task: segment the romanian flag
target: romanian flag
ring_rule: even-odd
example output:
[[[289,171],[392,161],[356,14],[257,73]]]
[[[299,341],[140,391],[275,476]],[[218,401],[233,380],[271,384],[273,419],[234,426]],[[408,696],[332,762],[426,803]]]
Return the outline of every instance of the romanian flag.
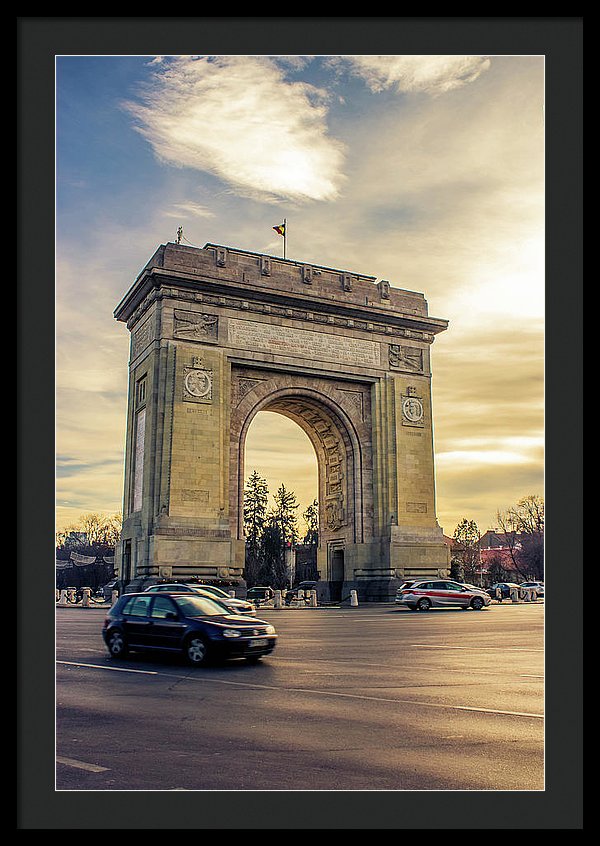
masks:
[[[285,236],[285,223],[282,224],[277,226],[272,227],[277,233],[283,236]]]

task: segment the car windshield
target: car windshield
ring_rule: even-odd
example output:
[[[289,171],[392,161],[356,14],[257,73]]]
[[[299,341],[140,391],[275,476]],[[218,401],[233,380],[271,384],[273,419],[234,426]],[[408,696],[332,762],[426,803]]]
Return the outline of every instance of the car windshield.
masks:
[[[215,599],[210,598],[198,595],[181,595],[174,598],[177,604],[185,616],[193,617],[202,616],[220,616],[232,613],[227,607],[221,604]]]

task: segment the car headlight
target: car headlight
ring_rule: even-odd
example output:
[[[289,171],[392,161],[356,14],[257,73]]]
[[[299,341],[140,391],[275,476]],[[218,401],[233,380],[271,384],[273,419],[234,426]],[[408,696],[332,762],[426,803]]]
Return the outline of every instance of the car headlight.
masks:
[[[269,634],[274,634],[275,632],[275,627],[271,625],[268,625],[265,630],[266,633]]]
[[[241,636],[241,632],[238,630],[225,628],[227,629],[223,629],[222,633],[223,637],[228,638],[236,638]]]

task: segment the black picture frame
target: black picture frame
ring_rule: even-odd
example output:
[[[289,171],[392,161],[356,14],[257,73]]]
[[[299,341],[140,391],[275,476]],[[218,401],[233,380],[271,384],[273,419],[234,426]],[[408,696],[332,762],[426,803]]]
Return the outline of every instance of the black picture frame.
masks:
[[[222,819],[229,819],[228,828],[245,830],[582,829],[582,618],[568,586],[582,585],[582,359],[580,339],[582,332],[582,17],[87,17],[17,17],[18,77],[18,450],[18,829],[219,829]],[[301,793],[211,793],[199,823],[197,796],[185,793],[63,793],[54,791],[54,610],[52,606],[54,538],[54,228],[55,166],[54,64],[56,55],[201,54],[426,54],[545,55],[546,89],[547,289],[546,310],[546,581],[555,586],[546,603],[546,789],[542,792],[389,792],[311,793],[308,804]],[[563,400],[569,396],[569,413],[565,414]]]

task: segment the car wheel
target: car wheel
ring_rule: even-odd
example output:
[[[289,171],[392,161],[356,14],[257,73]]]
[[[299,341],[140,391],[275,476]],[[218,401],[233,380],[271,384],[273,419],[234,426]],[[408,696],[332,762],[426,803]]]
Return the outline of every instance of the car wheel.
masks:
[[[107,641],[107,646],[111,657],[117,659],[125,657],[128,651],[124,636],[120,630],[115,630],[109,634]]]
[[[206,640],[199,635],[193,635],[187,640],[184,651],[186,659],[189,664],[196,666],[200,666],[206,664],[208,661],[209,649]]]
[[[471,602],[471,605],[472,609],[477,611],[482,610],[484,604],[483,600],[479,597],[474,597]]]
[[[417,603],[417,610],[422,612],[426,612],[430,610],[431,606],[430,600],[426,598],[421,598]]]

